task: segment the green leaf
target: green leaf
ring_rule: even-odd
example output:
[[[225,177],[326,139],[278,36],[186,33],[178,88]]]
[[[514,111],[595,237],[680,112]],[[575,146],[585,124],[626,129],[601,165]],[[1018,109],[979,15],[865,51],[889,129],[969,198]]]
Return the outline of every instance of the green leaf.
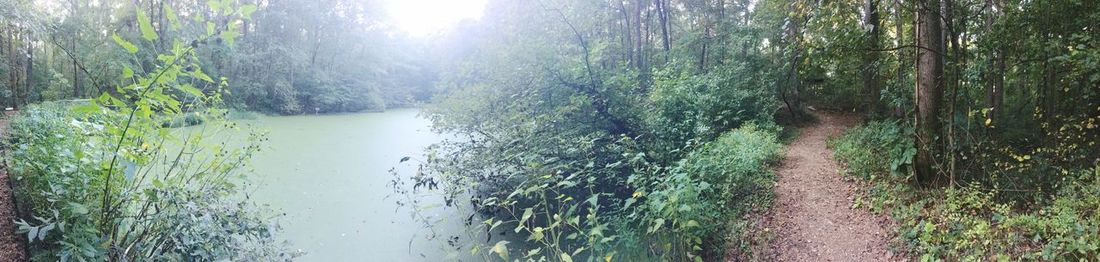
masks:
[[[117,44],[123,48],[128,52],[132,54],[136,53],[139,49],[133,44],[119,36],[116,32],[115,34],[112,35],[112,38],[116,43]]]
[[[165,12],[165,14],[173,30],[179,29],[181,25],[178,16],[174,10],[171,6],[171,5],[166,2],[163,4],[163,8]]]
[[[39,227],[31,227],[27,232],[28,242],[32,242],[37,238],[38,232]]]
[[[562,261],[567,262],[571,262],[573,261],[570,255],[562,252],[560,256]]]
[[[216,12],[218,12],[223,9],[220,2],[216,0],[210,0],[206,2],[208,3],[207,4],[210,9]]]
[[[126,66],[124,65],[122,73],[122,75],[120,78],[120,80],[127,80],[132,78],[134,74],[134,71],[128,66]]]
[[[531,208],[526,208],[521,218],[518,223],[522,225],[523,224],[531,217],[533,216],[533,209]]]
[[[236,37],[240,36],[240,33],[239,33],[234,30],[227,30],[220,33],[220,38],[224,41],[230,46],[234,45],[234,44]]]
[[[207,36],[211,36],[215,34],[215,29],[216,27],[215,23],[208,21],[206,23],[206,34]]]
[[[78,215],[83,215],[88,213],[90,211],[83,205],[78,203],[72,202],[70,202],[70,210],[73,214]]]
[[[88,103],[77,106],[74,106],[71,110],[76,113],[83,114],[93,113],[98,112],[101,110],[100,106],[93,101],[93,102]]]
[[[214,83],[214,80],[200,69],[196,69],[192,74],[192,76],[209,83]]]
[[[250,20],[251,18],[252,13],[254,13],[257,9],[256,5],[252,4],[248,4],[240,7],[238,11],[243,19],[247,19]]]
[[[51,223],[44,226],[40,229],[39,235],[38,237],[40,241],[44,240],[46,237],[48,232],[53,229],[55,228],[55,224]]]
[[[178,85],[177,88],[179,90],[192,95],[196,97],[202,97],[203,95],[202,91],[189,84],[185,84],[181,85]]]
[[[159,200],[159,198],[155,190],[150,188],[147,188],[143,190],[143,193],[146,195],[147,199],[151,200],[151,201],[155,202]]]
[[[656,232],[664,225],[665,221],[665,219],[661,218],[657,218],[659,219],[656,219],[653,225],[647,232],[650,233]]]
[[[545,229],[541,227],[536,227],[532,230],[530,238],[535,241],[539,241],[544,238],[544,233]]]
[[[152,25],[148,16],[139,9],[135,11],[137,18],[140,30],[142,34],[142,37],[148,41],[152,41],[158,39],[157,34]]]
[[[541,252],[541,248],[534,248],[536,249],[529,250],[526,256],[527,257],[532,257],[540,253]]]

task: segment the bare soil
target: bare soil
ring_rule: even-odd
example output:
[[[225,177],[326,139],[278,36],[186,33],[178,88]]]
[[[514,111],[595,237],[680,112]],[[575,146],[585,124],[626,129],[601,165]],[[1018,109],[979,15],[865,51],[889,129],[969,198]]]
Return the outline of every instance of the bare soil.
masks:
[[[844,130],[858,123],[858,117],[836,113],[814,112],[819,121],[802,127],[800,135],[787,147],[783,160],[777,170],[778,181],[775,188],[776,197],[774,206],[761,223],[768,235],[774,237],[758,258],[771,261],[896,261],[905,260],[902,256],[895,254],[889,249],[890,221],[886,217],[872,214],[866,210],[853,208],[853,200],[858,188],[856,183],[842,178],[841,168],[833,158],[833,153],[826,145],[826,139],[840,135]]]
[[[7,262],[26,261],[22,240],[20,234],[15,234],[16,227],[13,221],[16,217],[14,205],[7,168],[6,158],[0,165],[0,262]],[[14,113],[4,112],[4,116],[0,116],[0,138],[6,137],[8,122],[8,118]],[[5,154],[1,150],[0,154]]]

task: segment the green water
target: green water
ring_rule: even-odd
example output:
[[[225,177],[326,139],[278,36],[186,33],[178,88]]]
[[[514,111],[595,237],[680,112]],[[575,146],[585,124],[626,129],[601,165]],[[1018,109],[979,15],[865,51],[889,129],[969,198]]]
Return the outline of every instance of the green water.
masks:
[[[293,249],[300,249],[308,253],[299,261],[438,261],[449,255],[441,242],[425,240],[428,233],[413,222],[407,209],[398,210],[394,197],[388,198],[392,191],[387,184],[393,179],[389,171],[404,156],[419,156],[424,147],[441,140],[441,136],[430,131],[428,121],[417,116],[417,110],[393,110],[383,113],[370,113],[298,116],[263,116],[253,120],[238,120],[239,123],[270,132],[264,149],[253,158],[254,173],[251,177],[256,189],[250,196],[260,204],[266,204],[286,214],[279,219],[283,228],[282,237],[292,242]],[[440,210],[434,215],[451,225],[435,232],[450,234],[461,231],[461,218],[453,211]]]

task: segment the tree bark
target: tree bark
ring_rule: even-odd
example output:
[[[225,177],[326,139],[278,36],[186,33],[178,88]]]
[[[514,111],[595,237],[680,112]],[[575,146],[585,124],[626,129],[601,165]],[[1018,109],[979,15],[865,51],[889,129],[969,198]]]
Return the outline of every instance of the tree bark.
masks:
[[[944,47],[943,32],[941,22],[941,6],[939,0],[920,0],[918,6],[918,46],[918,67],[915,96],[917,109],[915,118],[916,130],[916,146],[918,151],[915,160],[915,176],[918,183],[928,185],[940,182],[938,177],[936,159],[940,151],[938,140],[942,127],[940,118],[941,104],[943,97],[944,75],[944,62],[943,53]]]
[[[644,6],[642,2],[645,0],[635,0],[632,12],[632,17],[634,22],[633,29],[634,41],[633,46],[634,54],[633,61],[636,69],[640,71],[644,68],[644,64],[643,57],[644,57],[643,44],[645,40],[642,31],[642,10]]]
[[[869,116],[876,114],[878,110],[878,102],[880,95],[881,86],[878,74],[878,51],[866,51],[864,54],[862,68],[862,76],[865,100],[864,101],[866,114]],[[881,32],[881,25],[878,5],[880,0],[865,0],[865,10],[864,23],[869,29],[867,33],[866,44],[869,50],[876,50],[880,49],[879,44]]]
[[[624,61],[632,63],[634,57],[633,50],[633,40],[631,31],[632,29],[632,24],[629,12],[625,5],[625,0],[615,0],[618,2],[620,11],[622,18],[623,23],[621,28],[623,34],[622,45],[625,52],[624,57]]]
[[[985,104],[989,111],[987,116],[993,125],[998,122],[1000,112],[1003,111],[1003,92],[1005,68],[1004,49],[999,43],[994,49],[989,62],[992,66],[992,70],[986,70],[986,81],[987,85],[985,95]],[[986,16],[986,37],[992,37],[995,18],[1002,15],[1001,7],[995,0],[986,0],[987,15]]]
[[[665,53],[665,63],[668,60],[671,47],[671,39],[669,29],[669,13],[667,5],[667,0],[656,0],[657,11],[660,22],[662,37],[662,43]]]

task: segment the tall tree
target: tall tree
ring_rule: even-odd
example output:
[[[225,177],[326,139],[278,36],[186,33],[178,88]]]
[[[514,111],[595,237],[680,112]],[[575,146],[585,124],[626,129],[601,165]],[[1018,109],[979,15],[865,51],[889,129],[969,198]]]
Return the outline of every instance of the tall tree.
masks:
[[[919,183],[929,184],[937,182],[936,157],[939,153],[938,139],[942,126],[940,118],[941,104],[943,97],[944,75],[944,62],[943,53],[944,47],[943,32],[941,22],[941,5],[939,0],[923,0],[918,2],[917,11],[918,32],[917,37],[918,50],[916,92],[915,96],[917,109],[915,118],[917,153],[915,160],[915,176]]]
[[[878,62],[878,52],[881,33],[881,26],[879,8],[879,0],[865,0],[864,9],[864,25],[867,32],[865,41],[868,51],[864,52],[862,66],[861,70],[865,101],[864,102],[865,109],[868,115],[872,115],[877,112],[879,96],[881,88],[878,72],[879,63]]]
[[[994,43],[992,54],[989,58],[989,63],[992,68],[984,71],[984,79],[986,84],[985,97],[985,107],[989,109],[987,116],[991,124],[996,122],[999,118],[998,116],[1003,110],[1003,105],[1005,70],[1005,65],[1004,48],[1001,41],[991,41],[988,42]],[[986,13],[985,26],[986,36],[992,36],[995,22],[998,17],[1003,15],[1003,8],[998,0],[986,0],[984,8]]]

